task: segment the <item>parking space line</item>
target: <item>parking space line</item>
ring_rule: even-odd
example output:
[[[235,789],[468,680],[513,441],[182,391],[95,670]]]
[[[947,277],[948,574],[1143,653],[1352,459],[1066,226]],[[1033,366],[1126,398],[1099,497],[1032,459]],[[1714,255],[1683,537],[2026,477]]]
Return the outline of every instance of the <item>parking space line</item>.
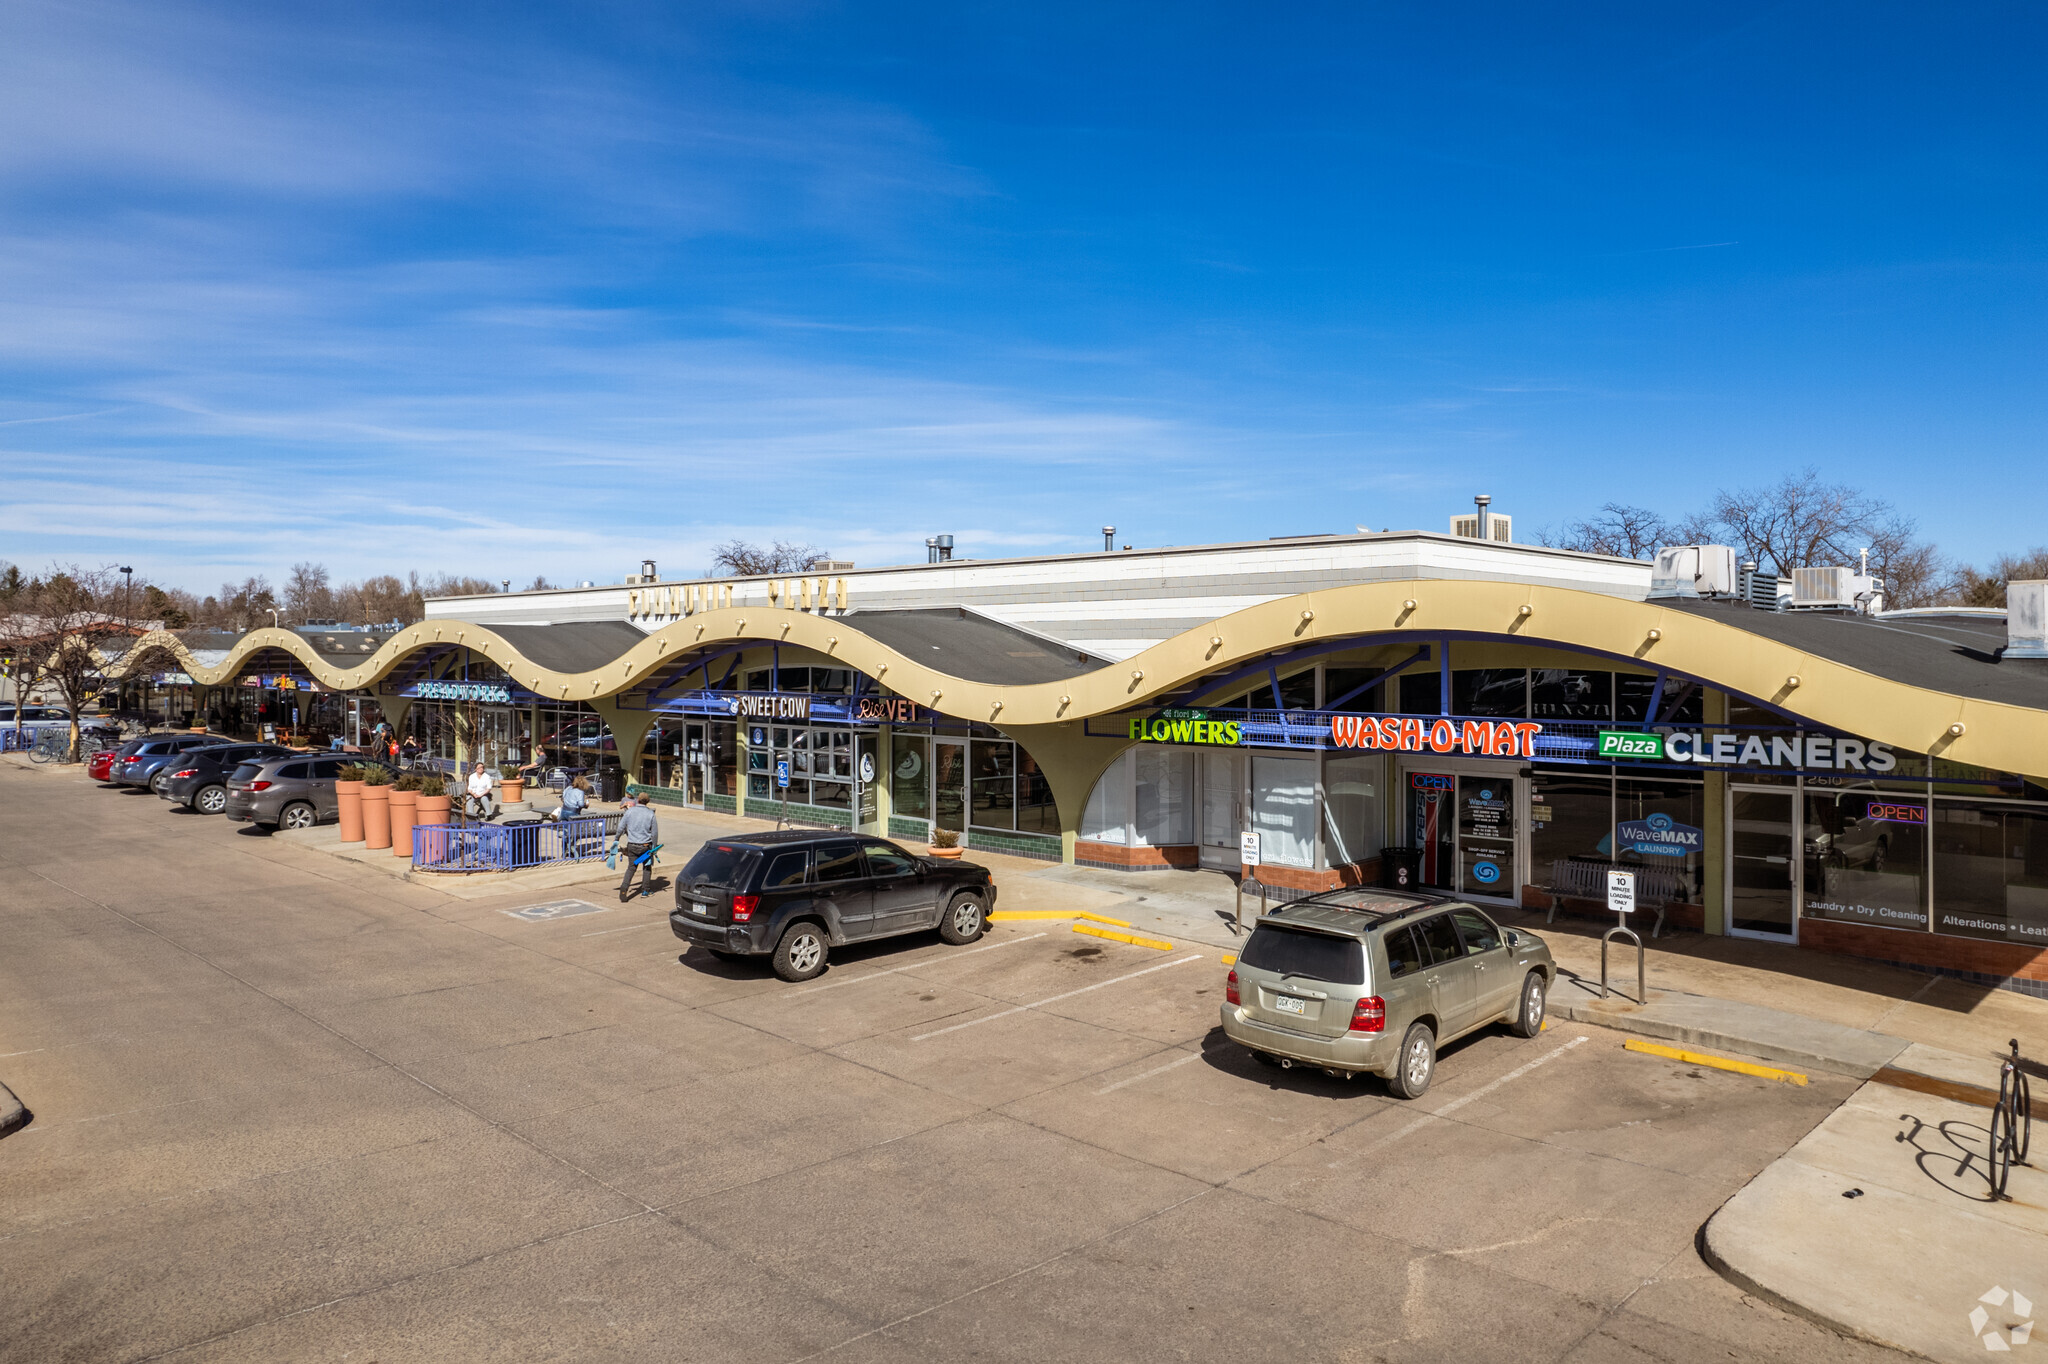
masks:
[[[594,936],[601,936],[613,933],[631,931],[648,927],[664,927],[668,925],[665,920],[658,923],[639,924],[610,930],[602,930],[578,935],[583,937]]]
[[[1045,937],[1042,932],[988,944],[961,952],[953,952],[901,966],[846,979],[834,981],[790,992],[793,997],[847,985],[852,985],[982,952]]]
[[[1359,1158],[1413,1134],[1435,1120],[1445,1117],[1585,1043],[1591,1039],[1581,1035],[1505,1074],[1474,1091],[1417,1118],[1358,1152]]]
[[[1132,1077],[1111,1084],[1096,1092],[1099,1097],[1132,1084],[1159,1075],[1183,1065],[1202,1059],[1203,1053],[1197,1052],[1179,1058]]]
[[[1202,959],[1201,953],[1187,956],[1031,1003],[913,1037],[912,1041],[919,1042],[980,1024],[1038,1008],[1085,993],[1173,967]]]

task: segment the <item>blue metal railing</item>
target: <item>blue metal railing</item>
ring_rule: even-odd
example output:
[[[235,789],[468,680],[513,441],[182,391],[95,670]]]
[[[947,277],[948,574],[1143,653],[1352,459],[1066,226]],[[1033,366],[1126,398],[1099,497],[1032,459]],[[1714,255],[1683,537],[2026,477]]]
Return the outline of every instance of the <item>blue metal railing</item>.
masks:
[[[530,822],[508,825],[478,824],[440,824],[415,826],[413,833],[413,866],[417,869],[453,872],[506,871],[603,859],[606,851],[607,820],[601,817],[555,822]]]
[[[31,749],[39,730],[32,728],[25,728],[18,731],[10,725],[4,729],[0,729],[0,753],[18,751],[27,751]]]

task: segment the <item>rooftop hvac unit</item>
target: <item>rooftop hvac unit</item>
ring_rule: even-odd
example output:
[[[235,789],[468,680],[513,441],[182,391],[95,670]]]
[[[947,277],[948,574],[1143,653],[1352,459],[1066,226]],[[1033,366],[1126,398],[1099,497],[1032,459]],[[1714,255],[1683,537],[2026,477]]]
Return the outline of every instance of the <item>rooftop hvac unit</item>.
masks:
[[[2015,580],[2007,583],[2007,629],[2008,643],[2002,655],[2006,659],[2028,658],[2048,660],[2048,580]]]
[[[1487,516],[1487,537],[1491,542],[1512,543],[1512,518],[1509,514],[1489,512]],[[1479,517],[1477,513],[1454,516],[1450,518],[1450,531],[1452,535],[1464,538],[1479,538]]]
[[[1789,604],[1791,588],[1789,580],[1758,572],[1752,562],[1742,565],[1738,595],[1755,609],[1777,611]]]
[[[1667,546],[1655,555],[1649,598],[1695,598],[1732,596],[1738,593],[1735,551],[1732,547],[1716,545]]]
[[[1876,579],[1856,572],[1845,565],[1793,569],[1791,607],[1798,610],[1859,610],[1876,599],[1878,590]]]

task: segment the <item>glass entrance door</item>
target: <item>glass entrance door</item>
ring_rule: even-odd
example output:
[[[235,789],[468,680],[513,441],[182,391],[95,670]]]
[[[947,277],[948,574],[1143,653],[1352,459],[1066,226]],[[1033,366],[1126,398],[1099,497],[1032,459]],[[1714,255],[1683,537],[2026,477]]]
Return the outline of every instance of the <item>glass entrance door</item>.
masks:
[[[1457,890],[1466,895],[1513,897],[1517,890],[1514,874],[1516,838],[1514,781],[1512,777],[1457,775]]]
[[[1441,889],[1451,888],[1456,856],[1455,835],[1456,821],[1452,806],[1457,782],[1456,774],[1441,772],[1409,771],[1407,777],[1411,844],[1422,852],[1418,878],[1420,885]]]
[[[1797,940],[1796,892],[1798,833],[1794,795],[1791,790],[1730,790],[1730,928],[1733,934]]]
[[[1239,835],[1248,828],[1244,816],[1245,765],[1243,754],[1202,751],[1198,754],[1201,787],[1200,866],[1234,870],[1241,865]]]
[[[934,823],[937,828],[963,832],[966,828],[967,802],[967,759],[965,742],[957,740],[935,739],[933,746],[933,777]]]

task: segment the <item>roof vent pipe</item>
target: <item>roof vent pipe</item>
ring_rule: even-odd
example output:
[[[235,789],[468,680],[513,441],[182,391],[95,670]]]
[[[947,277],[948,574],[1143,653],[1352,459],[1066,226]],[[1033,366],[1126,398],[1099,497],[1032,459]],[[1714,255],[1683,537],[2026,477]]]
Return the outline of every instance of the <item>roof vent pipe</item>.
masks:
[[[2005,659],[2048,659],[2048,580],[2015,580],[2007,583],[2007,645],[2001,656]]]
[[[1114,543],[1115,529],[1114,525],[1107,525],[1102,528],[1105,540],[1105,551],[1114,551]]]
[[[642,560],[641,577],[643,583],[653,583],[657,578],[656,563],[652,558]]]
[[[954,537],[948,533],[933,537],[932,544],[934,548],[935,562],[948,562],[953,558]]]
[[[1477,513],[1477,538],[1483,542],[1490,541],[1489,512],[1491,500],[1490,495],[1481,494],[1474,497]]]

